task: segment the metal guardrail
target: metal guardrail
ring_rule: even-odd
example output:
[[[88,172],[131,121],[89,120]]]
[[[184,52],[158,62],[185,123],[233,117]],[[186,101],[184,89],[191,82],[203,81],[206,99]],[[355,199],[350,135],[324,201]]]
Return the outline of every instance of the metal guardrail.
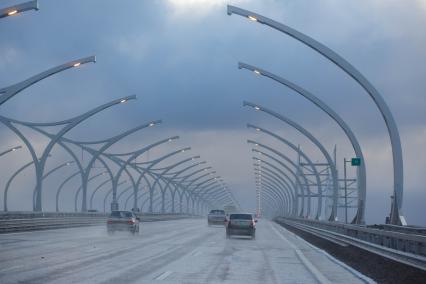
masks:
[[[376,225],[369,225],[366,227],[371,228],[378,229],[382,230],[399,232],[407,234],[426,235],[426,228],[422,227],[414,226],[400,226],[388,224],[378,224],[380,225],[374,224]]]
[[[45,212],[7,212],[3,213],[0,213],[0,233],[5,233],[38,230],[66,228],[98,225],[105,224],[108,214],[100,213],[67,213]],[[136,214],[141,218],[141,222],[151,222],[190,218],[195,216],[180,214],[157,214]]]
[[[323,221],[309,220],[298,218],[286,218],[280,217],[275,219],[276,223],[287,225],[299,229],[340,245],[351,245],[371,252],[382,256],[426,271],[426,236],[421,234],[416,234],[416,231],[407,230],[402,227],[400,229],[402,232],[396,230],[396,228],[389,229],[387,225],[382,229],[371,227]]]

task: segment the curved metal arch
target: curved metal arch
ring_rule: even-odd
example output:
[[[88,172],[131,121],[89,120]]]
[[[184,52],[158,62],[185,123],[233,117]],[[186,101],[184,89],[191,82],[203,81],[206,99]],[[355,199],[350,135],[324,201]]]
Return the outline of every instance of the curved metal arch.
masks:
[[[330,216],[329,221],[337,221],[337,212],[338,190],[338,182],[337,171],[334,163],[331,157],[323,145],[308,131],[300,125],[286,117],[273,111],[255,104],[246,101],[242,104],[245,106],[249,106],[254,108],[257,110],[264,112],[273,116],[291,126],[299,132],[305,136],[313,143],[314,143],[324,156],[325,157],[330,168],[333,184],[333,204]]]
[[[127,205],[130,199],[132,198],[133,194],[132,192],[127,198],[124,204],[124,208],[127,209]],[[147,191],[142,191],[141,196],[140,194],[137,198],[137,202],[138,201],[149,192]]]
[[[200,158],[200,156],[193,156],[193,157],[182,160],[174,164],[169,166],[158,175],[160,176],[164,176],[169,171],[172,169],[189,161]],[[168,188],[169,180],[164,187],[165,188],[161,188],[162,202],[162,210],[164,210],[164,205],[165,207],[164,200],[165,194]],[[186,148],[173,152],[165,156],[165,159],[179,153],[183,153],[192,149],[190,147],[186,147]],[[150,208],[152,208],[152,200],[151,195],[152,197],[152,191],[155,190],[155,186],[160,183],[159,182],[159,178],[157,177],[154,182],[151,188],[150,189]]]
[[[298,175],[299,170],[299,166],[294,163],[290,158],[278,151],[270,147],[260,143],[250,140],[246,141],[248,142],[258,146],[264,148],[273,153],[286,161],[295,168],[295,174],[296,180],[302,192],[302,200],[301,217],[303,216],[304,208],[305,201],[304,196],[305,187],[301,184],[299,177],[302,177],[305,183],[308,194],[308,196],[311,196],[311,193],[309,184],[305,175]],[[309,197],[308,202],[308,206],[307,213],[308,217],[310,214],[311,200]],[[263,152],[256,149],[252,149],[252,152],[259,153],[257,154],[263,155],[267,154]],[[298,191],[295,193],[299,195]]]
[[[197,194],[201,197],[205,197],[207,195],[208,197],[209,191],[211,195],[213,192],[211,191],[218,192],[215,190],[220,190],[224,189],[223,185],[219,184],[210,184],[212,185],[207,185],[203,187],[201,187],[199,191],[195,193]],[[226,192],[225,190],[224,192]]]
[[[254,16],[257,22],[267,25],[275,29],[288,35],[316,51],[332,62],[358,83],[370,96],[379,110],[385,122],[391,143],[393,163],[394,179],[394,199],[391,206],[391,211],[390,220],[391,224],[400,225],[408,225],[402,213],[403,191],[403,163],[401,142],[397,126],[393,116],[388,106],[376,88],[368,81],[366,77],[351,64],[341,56],[326,46],[312,38],[304,34],[281,23],[260,15],[243,9],[228,5],[227,13],[230,15],[234,13],[245,17]]]
[[[81,184],[75,193],[74,200],[74,208],[75,212],[78,212],[78,199],[79,193],[80,193],[82,189],[82,185]],[[88,181],[90,181],[97,178],[97,177],[101,176],[105,174],[105,172],[100,172],[102,173],[99,173],[89,178]]]
[[[79,174],[80,174],[80,171],[78,171],[76,172],[65,179],[60,185],[57,190],[56,195],[56,212],[59,212],[59,197],[60,193],[67,182]]]
[[[221,192],[216,192],[208,197],[210,198],[205,200],[210,200],[212,202],[216,204],[225,203],[225,201],[229,200],[229,198],[227,192]]]
[[[265,129],[251,124],[247,124],[247,127],[250,128],[256,129],[256,130],[269,135],[284,143],[296,152],[302,157],[304,158],[309,165],[315,177],[319,196],[318,197],[317,214],[315,218],[317,220],[319,220],[322,208],[322,189],[321,180],[318,172],[315,166],[309,157],[297,146],[292,143],[286,139],[272,132]]]
[[[265,153],[261,155],[267,157],[270,159],[274,161],[287,170],[290,174],[294,176],[295,180],[295,182],[291,181],[289,178],[289,182],[290,180],[293,186],[294,192],[292,192],[293,201],[294,203],[294,211],[295,209],[294,215],[299,216],[299,211],[298,196],[299,194],[297,188],[301,188],[303,186],[302,185],[297,174],[288,166],[276,158],[272,156]],[[253,157],[254,160],[257,160],[267,164],[267,165],[272,166],[272,164],[262,159],[256,158],[258,157]],[[303,212],[304,207],[301,207],[302,211],[300,212]],[[281,170],[280,173],[282,172]]]
[[[283,197],[284,195],[287,201],[287,210],[289,210],[288,215],[292,215],[293,209],[293,205],[292,201],[293,201],[291,193],[290,194],[291,188],[289,184],[288,184],[286,180],[285,180],[272,170],[266,167],[262,166],[261,169],[261,173],[263,174],[267,174],[270,178],[274,177],[274,179],[277,183],[281,185]],[[257,179],[256,182],[260,181],[260,179]]]
[[[32,0],[34,1],[30,1],[23,3],[15,5],[0,9],[0,18],[2,18],[12,16],[26,11],[33,10],[39,10],[38,3],[38,1],[36,0]]]
[[[266,211],[265,214],[266,216],[270,215],[271,218],[276,217],[271,215],[279,215],[274,212],[277,212],[278,212],[280,205],[278,201],[271,196],[269,191],[264,191],[265,193],[266,194],[262,195],[262,201],[264,202],[266,201],[274,207],[276,208],[276,211],[272,212],[272,210],[271,206],[262,206],[264,207],[262,208],[266,207],[270,213],[269,215]]]
[[[111,188],[106,194],[104,198],[103,209],[104,214],[106,211],[106,201],[109,195],[113,192],[113,188]],[[117,188],[121,185],[127,182],[127,180],[124,181],[117,184]]]
[[[179,212],[182,213],[183,211],[182,204],[183,206],[183,198],[184,194],[186,194],[188,198],[188,195],[193,194],[192,190],[190,190],[190,186],[197,181],[206,176],[212,174],[210,173],[215,173],[215,171],[212,172],[210,172],[207,174],[202,175],[190,181],[190,183],[184,187],[185,189],[178,195],[179,197]],[[209,185],[207,185],[203,187],[207,187]]]
[[[221,206],[219,204],[223,204],[227,202],[229,199],[226,193],[225,192],[223,193],[219,193],[215,196],[212,196],[209,200],[215,204],[218,204],[216,205],[217,207]],[[192,208],[193,211],[196,209]],[[192,204],[195,205],[195,204],[196,203]],[[188,212],[189,214],[189,209]]]
[[[175,188],[172,193],[172,197],[173,201],[174,202],[176,193],[179,187],[189,178],[201,172],[212,168],[210,165],[209,167],[205,167],[191,173],[184,177],[179,181],[175,187]],[[175,204],[176,203],[172,203],[172,213],[176,212],[175,211]],[[201,162],[197,163],[196,166],[200,165],[201,164],[206,164],[205,160]]]
[[[133,189],[133,188],[132,184],[131,186],[129,186],[124,189],[123,190],[120,194],[118,194],[117,198],[117,202],[118,202],[120,201],[122,196],[127,192],[132,189]],[[123,208],[125,208],[124,206]]]
[[[92,149],[81,145],[76,145],[73,140],[65,138],[66,137],[61,137],[61,138],[57,143],[68,152],[73,159],[73,162],[75,162],[79,170],[79,172],[81,176],[82,182],[83,180],[83,176],[84,170],[82,165],[79,159],[71,149],[65,143],[65,142],[73,144],[79,147],[92,154],[96,151]],[[38,127],[32,126],[26,126],[33,130],[37,131],[51,139],[55,136],[42,129]],[[99,159],[107,169],[109,174],[112,180],[112,173],[107,165],[100,159]],[[56,208],[58,208],[58,204],[59,196],[58,194],[62,191],[58,189],[56,201]],[[23,122],[12,120],[16,123],[22,124]]]
[[[20,146],[16,146],[8,149],[2,152],[0,152],[0,157],[11,152],[13,152],[17,150],[22,148],[22,146],[18,145]]]
[[[4,104],[4,103],[23,90],[40,81],[48,77],[65,70],[75,67],[76,64],[80,65],[91,62],[96,62],[95,55],[71,61],[61,65],[52,68],[31,77],[21,82],[15,84],[8,87],[2,88],[0,90],[0,105]]]
[[[218,191],[214,190],[216,191],[210,191],[207,195],[207,193],[202,196],[199,194],[192,195],[191,197],[192,205],[191,203],[192,213],[195,214],[195,210],[196,200],[201,200],[199,201],[207,200],[214,204],[219,208],[221,203],[222,204],[229,202],[230,199],[227,191]]]
[[[141,210],[143,209],[144,205],[148,202],[149,202],[150,199],[148,198],[142,202],[141,206]],[[154,193],[153,199],[155,198],[159,198],[160,198],[159,194],[157,197],[155,197],[155,195],[157,192],[156,190]],[[148,212],[151,213],[153,212],[149,211],[150,210],[148,207]]]
[[[162,177],[167,174],[167,172],[174,168],[179,166],[187,162],[192,161],[195,159],[197,159],[201,157],[199,156],[192,156],[194,157],[187,158],[180,161],[174,164],[167,167],[158,175]],[[152,212],[153,201],[152,196],[152,191],[150,194],[150,212]],[[162,208],[165,204],[164,203],[164,199],[165,191],[161,190],[162,200]],[[159,179],[157,178],[154,183],[153,186],[153,191],[155,187],[155,185],[159,183]],[[169,180],[166,185],[167,188],[170,182]],[[177,175],[173,176],[176,177],[176,176]]]
[[[278,189],[273,188],[269,188],[267,184],[266,183],[264,184],[259,184],[258,187],[262,189],[258,190],[259,192],[263,192],[267,189],[269,190],[269,194],[270,194],[274,195],[274,199],[278,199],[280,202],[281,206],[278,207],[278,211],[280,216],[287,216],[292,215],[287,213],[289,210],[287,200],[283,199],[284,198],[280,195],[276,193],[281,191]]]
[[[298,172],[299,174],[299,165],[296,165],[289,157],[274,149],[264,144],[251,140],[247,140],[247,142],[256,146],[264,148],[278,156],[286,161],[294,167],[296,172],[295,173],[298,179],[299,177]],[[300,175],[304,181],[308,195],[308,203],[306,215],[308,216],[310,215],[311,207],[311,193],[310,186],[307,179],[305,175],[303,174],[304,175]],[[302,202],[301,215],[299,216],[303,217],[305,198],[304,200],[304,195],[305,187],[301,184],[299,179],[298,183],[302,191]],[[263,155],[267,153],[265,153],[256,149],[252,149],[252,151],[261,155]]]
[[[126,160],[124,162],[120,168],[119,169],[113,180],[113,203],[117,204],[116,203],[116,190],[114,190],[114,189],[118,183],[119,180],[121,175],[125,168],[126,166],[130,164],[132,160],[136,159],[137,157],[141,155],[145,152],[164,143],[173,141],[179,138],[179,136],[172,136],[174,137],[167,138],[151,144],[141,149],[136,151]]]
[[[209,182],[211,182],[211,183],[207,185],[213,184],[219,182],[217,181],[220,177],[221,176],[216,176],[211,178],[210,178],[201,182],[201,183],[196,184],[194,189],[193,191],[197,192],[197,188],[199,188],[203,185]],[[215,174],[215,171],[214,172]]]
[[[262,199],[263,198],[267,197],[269,202],[271,205],[275,205],[276,209],[275,208],[276,212],[279,212],[279,209],[282,205],[279,200],[279,199],[277,200],[276,196],[274,196],[271,192],[271,188],[268,187],[270,186],[261,186],[261,192],[264,194],[261,194]],[[270,208],[269,206],[266,208]],[[266,207],[265,205],[264,207]]]
[[[143,197],[148,195],[149,192],[147,191],[145,192],[144,192],[139,196],[138,197],[138,201],[143,198]],[[140,209],[141,212],[143,212],[143,206],[148,199],[146,199],[146,200],[142,202]]]
[[[194,206],[195,201],[194,197],[198,197],[198,198],[200,201],[207,200],[206,194],[210,191],[219,189],[223,189],[223,186],[219,184],[216,183],[210,184],[199,187],[199,191],[196,192],[192,191],[189,190],[187,196],[187,203],[190,198],[190,196]],[[215,192],[211,192],[210,195],[214,193]]]
[[[357,213],[352,223],[360,224],[364,224],[366,189],[366,170],[364,157],[359,143],[355,135],[349,126],[336,112],[320,99],[308,91],[298,85],[265,70],[254,66],[239,62],[238,67],[254,71],[258,74],[269,78],[289,88],[304,97],[322,110],[340,126],[350,141],[356,157],[361,159],[361,164],[358,168],[359,172],[357,184],[358,188],[358,208]]]
[[[155,176],[160,178],[163,182],[168,181],[168,179],[158,174],[150,173],[150,175]],[[143,208],[147,201],[148,203],[149,199],[149,198],[142,202],[140,209],[141,207],[141,212]],[[145,195],[150,193],[150,190],[148,189],[149,190],[144,193],[141,195]],[[154,196],[157,191],[153,192]],[[140,199],[142,198],[138,198],[138,200]],[[157,178],[152,177],[155,179]]]
[[[278,179],[270,173],[267,171],[262,171],[260,172],[255,174],[256,179],[261,183],[265,180],[270,182],[274,184],[275,187],[277,187],[277,194],[278,194],[287,202],[285,202],[287,206],[287,210],[290,210],[290,201],[288,193],[288,191],[292,189],[290,189]],[[291,212],[292,211],[289,212],[289,216]],[[284,193],[287,192],[287,194]]]
[[[281,174],[280,179],[286,182],[290,183],[289,189],[294,189],[296,186],[295,182],[289,177],[286,173],[276,166],[262,159],[254,158],[253,159],[261,161],[262,165],[265,164],[279,172]],[[289,193],[294,204],[295,204],[296,197],[295,192],[292,191],[294,190],[290,190]],[[293,213],[293,215],[297,215],[296,205],[292,207]]]
[[[8,199],[8,192],[10,185],[16,176],[21,172],[34,163],[33,161],[29,162],[30,163],[25,164],[20,168],[11,176],[6,184],[4,192],[4,201],[3,199],[4,205],[4,211],[8,211],[7,201]]]
[[[74,163],[74,161],[67,161],[55,167],[45,174],[42,178],[43,180],[58,170],[66,166],[70,165]],[[36,191],[34,188],[33,195],[33,205],[36,205],[34,204],[36,197]]]
[[[264,165],[260,165],[260,171],[263,173],[267,173],[272,176],[274,176],[276,180],[279,180],[285,190],[283,192],[287,198],[289,207],[288,210],[294,210],[292,209],[293,207],[291,201],[293,200],[291,192],[292,192],[292,190],[291,186],[288,182],[289,179],[290,181],[290,177],[286,174],[283,176],[287,179],[285,179],[280,175],[272,169]],[[293,211],[289,211],[289,215],[291,215]]]
[[[119,141],[132,134],[138,131],[161,123],[161,120],[159,120],[146,123],[142,124],[138,126],[128,130],[120,134],[108,139],[105,141],[104,140],[100,141],[95,141],[101,143],[106,142],[99,150],[94,153],[91,159],[88,163],[85,169],[84,173],[84,177],[82,187],[83,192],[82,209],[83,212],[87,211],[87,204],[86,200],[87,192],[87,185],[91,170],[94,163],[100,155],[101,155],[109,148]]]
[[[205,163],[207,162],[203,161],[191,165],[174,173],[172,177],[168,179],[168,181],[165,187],[166,191],[172,184],[175,188],[175,190],[170,189],[170,190],[172,197],[173,201],[174,200],[176,192],[178,188],[182,188],[182,191],[185,191],[185,187],[182,186],[182,183],[188,178],[192,176],[196,173],[200,171],[200,170],[194,172],[186,176],[181,178],[177,183],[174,183],[174,180],[177,178],[183,173],[193,168]],[[212,167],[207,167],[203,169],[207,169]],[[199,158],[201,156],[195,156]],[[170,170],[172,169],[171,167]]]
[[[266,183],[261,185],[263,192],[265,192],[267,188],[270,191],[266,191],[272,196],[273,195],[275,199],[277,199],[281,201],[280,203],[282,204],[281,208],[279,207],[277,208],[278,212],[284,212],[284,206],[285,208],[287,204],[286,204],[285,200],[283,200],[281,196],[276,193],[276,191],[280,191],[277,189],[275,189],[275,191],[273,186]]]
[[[128,96],[118,99],[114,100],[110,102],[97,107],[85,113],[74,118],[56,134],[45,148],[41,156],[40,161],[38,161],[39,165],[38,169],[36,169],[37,180],[36,187],[37,191],[36,206],[35,211],[42,211],[42,180],[41,178],[43,174],[44,168],[48,155],[58,140],[64,135],[79,124],[97,113],[103,110],[113,106],[136,98],[136,96]],[[32,125],[27,123],[26,123],[28,125]],[[50,126],[55,125],[51,124]]]
[[[188,184],[185,186],[189,189],[194,183],[203,178],[211,175],[216,173],[216,171],[210,171],[190,181],[189,184]]]
[[[38,160],[37,154],[36,154],[35,150],[29,141],[9,120],[8,118],[1,116],[0,117],[0,122],[2,123],[18,136],[23,142],[30,153],[32,160],[32,164],[34,164],[36,174],[38,170],[37,168],[39,167],[39,166],[37,162]]]
[[[90,197],[89,204],[89,208],[92,209],[93,209],[93,202],[94,196],[99,189],[104,185],[108,183],[110,180],[108,179],[104,181],[97,186],[92,193]]]
[[[146,171],[150,171],[155,165],[171,157],[180,153],[185,153],[183,152],[188,151],[192,149],[190,147],[186,147],[182,149],[180,149],[165,155],[162,157],[158,159],[157,159],[150,164],[139,177],[137,182],[137,186],[139,186],[141,180]],[[152,187],[152,190],[154,190],[155,184],[155,180],[154,183]],[[164,190],[166,191],[168,187],[166,185],[166,188]],[[137,206],[136,203],[136,198],[135,201],[135,207]],[[151,190],[151,185],[150,188]]]

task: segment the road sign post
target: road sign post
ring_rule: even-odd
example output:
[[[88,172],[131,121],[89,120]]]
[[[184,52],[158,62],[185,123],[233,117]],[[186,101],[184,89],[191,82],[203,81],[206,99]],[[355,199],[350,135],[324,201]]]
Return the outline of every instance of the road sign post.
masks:
[[[352,158],[351,161],[351,166],[360,166],[361,164],[361,159],[359,158]]]

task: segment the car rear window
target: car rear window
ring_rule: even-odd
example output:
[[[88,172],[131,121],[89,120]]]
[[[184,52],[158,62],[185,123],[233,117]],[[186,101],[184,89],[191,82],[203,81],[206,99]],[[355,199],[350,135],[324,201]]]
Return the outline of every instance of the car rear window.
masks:
[[[244,220],[252,220],[252,215],[250,214],[231,214],[230,217],[231,220],[235,219]]]
[[[133,216],[132,212],[124,211],[115,211],[111,212],[111,213],[110,217],[119,218],[129,218],[133,217]]]
[[[223,210],[212,210],[211,209],[210,214],[219,215],[225,215],[225,211]]]

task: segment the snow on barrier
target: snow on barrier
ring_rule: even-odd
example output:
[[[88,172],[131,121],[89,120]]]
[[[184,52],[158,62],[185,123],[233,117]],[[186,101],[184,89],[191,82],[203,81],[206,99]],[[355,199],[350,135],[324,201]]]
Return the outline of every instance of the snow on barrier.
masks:
[[[105,224],[108,214],[100,213],[78,213],[40,212],[4,212],[0,214],[0,233],[16,232],[23,231],[40,230],[64,228],[99,225]],[[136,215],[140,218],[141,222],[150,222],[171,220],[188,218],[192,218],[196,216],[181,214],[167,214],[145,213],[139,213]]]

